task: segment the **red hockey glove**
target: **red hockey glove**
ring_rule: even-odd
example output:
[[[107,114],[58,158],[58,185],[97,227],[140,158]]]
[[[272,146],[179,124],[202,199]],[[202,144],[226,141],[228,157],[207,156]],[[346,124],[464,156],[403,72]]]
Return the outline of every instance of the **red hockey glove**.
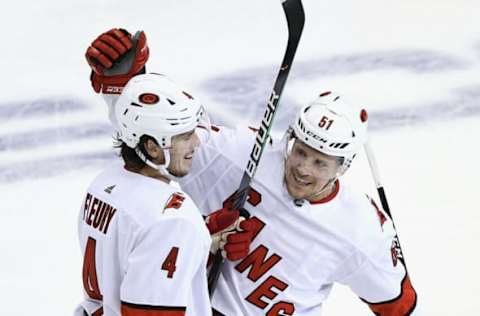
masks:
[[[110,94],[120,94],[123,88],[132,77],[140,73],[145,73],[145,65],[149,56],[149,50],[147,45],[146,34],[142,31],[138,31],[133,38],[130,33],[123,29],[112,29],[97,37],[88,48],[85,55],[88,63],[92,69],[90,80],[95,91]]]
[[[222,252],[223,257],[233,261],[241,259],[248,255],[250,244],[252,240],[254,227],[252,222],[239,215],[240,211],[223,208],[213,213],[207,217],[206,222],[212,238],[212,244],[210,252],[214,254],[220,249]]]
[[[238,210],[232,210],[225,208],[216,211],[209,215],[206,219],[206,224],[209,231],[212,239],[212,243],[211,247],[210,252],[214,254],[218,251],[220,242],[222,238],[222,234],[234,230],[236,226],[240,219]]]
[[[243,217],[239,217],[242,219],[239,223],[234,231],[229,232],[222,234],[222,239],[220,242],[220,248],[222,252],[223,257],[229,260],[234,261],[239,260],[244,258],[248,255],[253,237],[254,223],[249,219],[243,219]]]

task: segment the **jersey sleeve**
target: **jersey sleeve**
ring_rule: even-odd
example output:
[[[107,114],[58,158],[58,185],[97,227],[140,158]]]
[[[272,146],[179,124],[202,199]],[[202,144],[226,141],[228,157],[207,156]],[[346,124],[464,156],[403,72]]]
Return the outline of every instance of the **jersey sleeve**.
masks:
[[[119,97],[119,95],[113,94],[102,94],[103,99],[107,106],[108,110],[108,115],[109,119],[116,128],[117,128],[118,124],[115,115],[115,105]]]
[[[194,276],[202,265],[205,265],[207,253],[202,239],[198,237],[199,233],[194,225],[184,218],[170,218],[161,220],[144,231],[140,232],[135,243],[129,255],[125,273],[120,290],[120,295],[122,303],[122,315],[160,315],[162,311],[169,311],[171,316],[184,315],[187,306],[192,299],[191,294]]]
[[[229,163],[237,165],[242,168],[246,167],[247,160],[253,145],[255,136],[255,131],[250,128],[232,128],[221,126],[212,126],[209,135],[205,135],[205,132],[202,132],[202,136],[200,136],[201,144],[194,158],[194,163],[189,174],[195,176],[200,171],[208,167],[211,163],[215,161],[215,158],[220,156],[226,159]]]
[[[359,251],[349,259],[349,265],[356,267],[343,277],[339,282],[349,286],[369,307],[377,316],[396,316],[419,315],[417,304],[417,294],[411,283],[397,236],[392,221],[377,208],[382,230],[375,234],[372,234],[371,243],[366,251]]]
[[[188,193],[196,203],[203,215],[207,215],[210,212],[222,206],[218,205],[212,208],[208,205],[208,200],[211,196],[212,189],[217,185],[219,180],[227,173],[235,179],[231,186],[235,187],[238,186],[242,175],[246,167],[249,155],[253,145],[255,137],[255,133],[251,130],[247,128],[232,129],[225,127],[217,127],[213,126],[208,139],[203,135],[201,144],[194,155],[192,167],[188,174],[181,178],[176,179],[184,191]],[[237,188],[232,188],[232,193]]]

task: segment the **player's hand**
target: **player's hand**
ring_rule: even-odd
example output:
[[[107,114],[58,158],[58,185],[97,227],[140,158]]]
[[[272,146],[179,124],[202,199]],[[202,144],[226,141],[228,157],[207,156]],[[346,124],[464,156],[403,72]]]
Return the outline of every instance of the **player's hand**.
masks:
[[[222,256],[227,259],[233,261],[239,260],[244,258],[248,255],[253,237],[254,225],[252,220],[241,217],[239,218],[241,219],[235,229],[235,230],[228,232],[222,234],[222,238],[219,246],[222,252]]]
[[[226,208],[223,208],[207,216],[206,223],[211,235],[212,241],[211,252],[215,253],[220,249],[222,252],[223,257],[233,261],[241,259],[248,255],[250,244],[253,237],[253,223],[241,216],[239,211]]]
[[[145,72],[145,65],[149,56],[149,51],[145,33],[142,31],[137,32],[133,37],[129,32],[123,29],[111,29],[97,37],[88,48],[85,55],[88,63],[92,69],[91,78],[91,83],[96,93],[100,92],[110,94],[120,94],[122,90],[132,76]]]
[[[218,251],[220,246],[220,242],[222,238],[222,234],[235,230],[235,229],[239,222],[243,217],[241,218],[238,210],[233,210],[225,208],[216,211],[209,215],[206,219],[206,224],[209,231],[212,239],[212,243],[211,247],[210,252],[214,254]]]

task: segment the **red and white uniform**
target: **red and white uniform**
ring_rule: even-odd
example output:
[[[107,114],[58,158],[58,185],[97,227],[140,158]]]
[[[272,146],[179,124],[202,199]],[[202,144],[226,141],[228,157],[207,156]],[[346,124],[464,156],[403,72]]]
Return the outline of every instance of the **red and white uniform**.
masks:
[[[347,285],[378,315],[398,316],[403,315],[416,315],[416,294],[407,275],[402,256],[391,220],[374,206],[366,195],[356,193],[346,184],[337,181],[335,193],[320,201],[304,203],[300,208],[294,204],[283,183],[284,154],[282,146],[267,146],[252,184],[252,190],[245,206],[256,223],[257,229],[247,258],[234,262],[225,261],[212,302],[213,308],[222,314],[229,316],[258,315],[319,315],[335,281]],[[254,142],[254,132],[215,128],[207,142],[202,144],[195,154],[192,171],[180,181],[181,186],[192,198],[205,215],[221,207],[223,203],[238,187]]]
[[[140,316],[168,315],[172,316],[189,315],[211,315],[211,309],[207,288],[206,267],[211,240],[201,215],[189,196],[177,188],[158,180],[128,171],[119,164],[109,168],[96,177],[88,190],[78,218],[78,230],[81,249],[84,255],[83,274],[83,282],[85,290],[85,299],[76,310],[75,316],[83,316],[83,309],[90,315],[115,316],[119,315]],[[164,314],[167,310],[172,312]]]

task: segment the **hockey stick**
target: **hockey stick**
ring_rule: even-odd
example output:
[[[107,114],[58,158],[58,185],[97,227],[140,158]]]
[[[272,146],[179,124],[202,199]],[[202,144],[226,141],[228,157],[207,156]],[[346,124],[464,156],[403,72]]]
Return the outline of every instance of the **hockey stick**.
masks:
[[[266,144],[268,143],[269,135],[277,109],[280,97],[286,82],[299,42],[303,28],[305,19],[304,12],[301,0],[281,0],[284,12],[286,16],[288,27],[288,42],[285,54],[269,100],[259,130],[257,131],[255,143],[251,152],[247,166],[234,199],[234,209],[241,209],[244,205],[250,189],[250,184],[255,174],[259,162]],[[224,261],[220,251],[218,251],[215,256],[208,280],[210,297],[212,296],[217,283],[221,267]]]
[[[393,222],[393,220],[388,203],[383,185],[381,182],[379,173],[376,160],[371,147],[367,140],[364,145],[364,149],[370,166],[371,171],[377,190],[382,206],[384,210]]]
[[[383,209],[386,213],[392,222],[393,227],[396,233],[394,241],[397,245],[400,251],[399,255],[399,259],[403,262],[406,272],[407,268],[406,264],[405,259],[401,250],[400,240],[399,240],[395,225],[387,199],[385,191],[382,183],[381,182],[376,160],[370,144],[367,140],[364,145],[364,150],[366,154],[370,167],[371,171],[377,190],[381,203]]]

